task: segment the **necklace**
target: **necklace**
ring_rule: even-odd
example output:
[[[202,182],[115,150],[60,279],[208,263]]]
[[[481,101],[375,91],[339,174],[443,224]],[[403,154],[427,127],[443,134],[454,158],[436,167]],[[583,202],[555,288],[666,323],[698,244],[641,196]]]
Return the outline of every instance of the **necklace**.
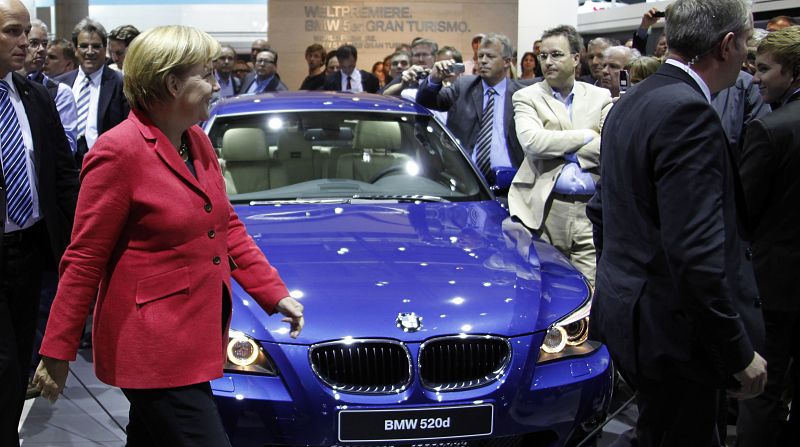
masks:
[[[182,142],[178,150],[179,156],[182,158],[186,158],[186,157],[188,153],[188,145],[184,142]]]

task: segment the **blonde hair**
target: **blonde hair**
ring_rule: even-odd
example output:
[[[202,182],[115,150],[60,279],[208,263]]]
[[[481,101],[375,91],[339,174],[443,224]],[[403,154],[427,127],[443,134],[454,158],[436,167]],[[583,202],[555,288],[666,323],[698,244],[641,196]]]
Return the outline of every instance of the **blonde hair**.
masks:
[[[757,54],[763,54],[768,53],[774,61],[781,65],[782,71],[793,73],[795,77],[800,76],[800,26],[796,25],[772,32],[762,39],[757,48]]]
[[[194,66],[208,63],[217,57],[221,51],[219,43],[207,33],[195,28],[176,25],[155,27],[142,33],[133,40],[127,50],[125,61],[123,92],[132,109],[147,111],[153,104],[166,102],[170,97],[167,87],[167,77],[171,74],[180,77]]]
[[[659,58],[648,56],[635,58],[628,63],[625,68],[630,74],[631,84],[635,78],[639,82],[653,74],[656,73],[662,64],[662,62]]]

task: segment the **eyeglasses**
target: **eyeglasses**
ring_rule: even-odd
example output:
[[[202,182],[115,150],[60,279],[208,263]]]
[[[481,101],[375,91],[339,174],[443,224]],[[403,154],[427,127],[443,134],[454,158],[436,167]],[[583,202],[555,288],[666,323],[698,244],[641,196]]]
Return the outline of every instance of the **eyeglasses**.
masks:
[[[45,48],[48,46],[49,42],[47,39],[39,40],[41,39],[29,39],[29,48],[33,48],[33,49],[37,48],[41,46]]]
[[[541,61],[545,61],[549,58],[551,58],[555,61],[558,61],[563,59],[568,55],[564,53],[559,51],[554,51],[550,53],[542,52],[539,54],[539,58]]]
[[[85,43],[81,43],[77,45],[77,48],[83,51],[87,51],[90,47],[91,48],[95,50],[99,50],[103,48],[105,46],[101,43],[91,43],[93,44]]]

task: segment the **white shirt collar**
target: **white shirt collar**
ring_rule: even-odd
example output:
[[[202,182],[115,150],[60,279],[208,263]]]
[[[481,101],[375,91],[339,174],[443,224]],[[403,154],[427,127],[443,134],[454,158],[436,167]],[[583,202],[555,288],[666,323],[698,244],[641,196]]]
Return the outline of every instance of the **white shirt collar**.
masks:
[[[13,95],[18,97],[19,96],[15,85],[13,81],[13,72],[9,72],[3,79],[9,85],[10,93],[13,93]]]
[[[708,102],[711,103],[711,94],[710,89],[703,79],[688,65],[684,64],[678,60],[669,58],[671,59],[667,59],[665,63],[672,65],[684,71],[698,84],[702,91]]]
[[[98,70],[88,75],[86,75],[82,68],[83,67],[79,67],[75,85],[80,85],[87,76],[91,79],[92,85],[99,86],[103,71],[105,67],[101,66]]]

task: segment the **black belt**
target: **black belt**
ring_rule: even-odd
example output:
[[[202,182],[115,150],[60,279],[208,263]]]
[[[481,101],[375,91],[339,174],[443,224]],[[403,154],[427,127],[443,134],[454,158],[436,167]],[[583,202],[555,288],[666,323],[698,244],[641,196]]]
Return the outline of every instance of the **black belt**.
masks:
[[[555,199],[560,201],[567,202],[588,202],[592,198],[594,194],[565,194],[554,192],[550,195]]]
[[[40,227],[42,227],[42,221],[40,220],[33,225],[27,228],[7,233],[3,233],[3,237],[2,240],[4,245],[30,243],[39,240],[41,237],[41,232]]]

